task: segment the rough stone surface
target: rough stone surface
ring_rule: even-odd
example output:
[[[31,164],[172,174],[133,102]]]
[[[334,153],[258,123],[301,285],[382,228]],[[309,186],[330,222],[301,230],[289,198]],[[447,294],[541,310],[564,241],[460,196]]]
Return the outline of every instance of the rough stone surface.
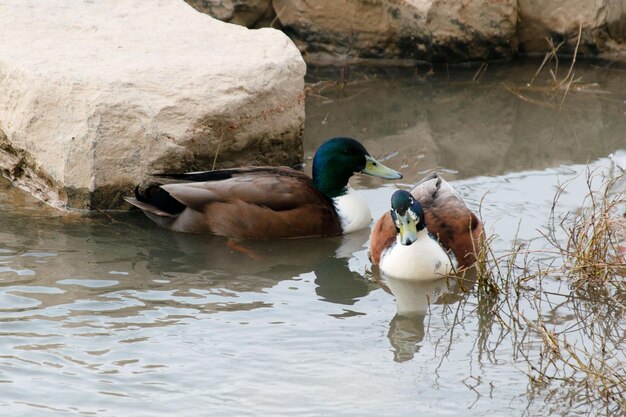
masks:
[[[621,43],[626,42],[626,0],[616,0],[612,1],[609,1],[607,8],[607,21],[606,19],[608,33],[612,40]]]
[[[0,163],[3,175],[54,207],[113,208],[122,203],[120,198],[151,173],[166,171],[179,171],[246,164],[296,163],[301,159],[304,110],[303,80],[305,65],[296,47],[282,32],[271,29],[249,30],[239,26],[226,24],[196,11],[181,0],[138,2],[132,0],[76,1],[61,5],[53,0],[0,0]]]
[[[270,25],[275,16],[271,0],[184,0],[200,12],[206,13],[223,21],[231,23],[237,24],[251,28],[265,27]]]
[[[545,38],[550,38],[555,45],[565,41],[559,52],[571,54],[575,50],[580,26],[582,30],[579,52],[583,54],[592,55],[625,49],[618,44],[626,40],[626,0],[518,0],[519,10],[518,37],[521,51],[528,53],[547,52],[551,47]]]
[[[517,49],[514,41],[517,13],[515,0],[304,0],[274,0],[274,8],[284,29],[296,42],[303,51],[305,58],[313,62],[328,56],[352,58],[403,58],[433,61],[455,61],[478,60],[512,56]]]
[[[199,10],[223,20],[251,27],[271,26],[282,28],[299,47],[307,61],[316,64],[334,64],[370,58],[378,59],[403,58],[450,62],[507,58],[517,53],[518,47],[522,53],[542,53],[550,49],[545,38],[550,38],[555,45],[565,41],[559,53],[572,54],[576,46],[579,24],[583,26],[579,52],[589,55],[626,55],[626,0],[296,0],[186,0]]]

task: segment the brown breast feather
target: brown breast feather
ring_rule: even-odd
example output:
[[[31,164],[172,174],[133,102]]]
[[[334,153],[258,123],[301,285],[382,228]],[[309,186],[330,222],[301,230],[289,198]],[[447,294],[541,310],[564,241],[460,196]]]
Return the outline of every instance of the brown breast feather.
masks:
[[[378,265],[383,251],[385,249],[392,245],[396,238],[396,228],[390,213],[388,212],[382,215],[373,227],[370,237],[370,247],[369,256],[370,260],[374,265]]]

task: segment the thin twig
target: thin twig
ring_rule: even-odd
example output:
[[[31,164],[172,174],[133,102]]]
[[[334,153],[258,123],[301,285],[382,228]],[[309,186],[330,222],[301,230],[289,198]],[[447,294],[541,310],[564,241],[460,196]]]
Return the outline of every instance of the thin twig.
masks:
[[[574,52],[571,64],[568,72],[565,78],[562,83],[567,80],[567,88],[566,88],[562,98],[561,103],[559,108],[562,109],[567,95],[572,84],[574,80],[574,76],[573,69],[575,64],[578,51],[580,44],[582,33],[582,24],[579,24],[579,29],[576,46]]]
[[[222,142],[224,136],[224,132],[222,131],[215,154],[211,170],[215,170],[215,168],[217,160]]]

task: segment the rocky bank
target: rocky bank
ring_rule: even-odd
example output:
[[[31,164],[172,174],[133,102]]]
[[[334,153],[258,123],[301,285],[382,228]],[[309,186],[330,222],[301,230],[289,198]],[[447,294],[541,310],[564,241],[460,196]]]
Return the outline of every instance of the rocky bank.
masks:
[[[227,21],[253,27],[271,26],[282,29],[298,46],[307,62],[315,64],[332,64],[373,59],[405,59],[432,62],[459,62],[509,58],[519,53],[528,54],[543,53],[552,48],[546,38],[556,45],[562,44],[559,53],[572,54],[577,44],[580,31],[579,53],[587,55],[622,56],[626,51],[626,0],[344,0],[186,0],[199,10]]]

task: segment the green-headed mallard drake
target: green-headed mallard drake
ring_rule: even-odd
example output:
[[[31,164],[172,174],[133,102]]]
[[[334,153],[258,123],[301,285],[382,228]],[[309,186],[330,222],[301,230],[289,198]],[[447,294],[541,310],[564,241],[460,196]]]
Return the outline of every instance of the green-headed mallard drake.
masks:
[[[482,241],[483,226],[477,216],[469,210],[461,198],[451,186],[437,174],[433,173],[416,185],[410,192],[402,190],[396,191],[391,197],[391,210],[383,215],[374,226],[370,238],[370,259],[385,274],[401,279],[431,280],[454,272],[459,268],[468,268],[476,262],[475,252],[479,249]]]
[[[332,138],[321,145],[313,159],[313,179],[298,170],[286,167],[247,167],[183,174],[160,174],[162,178],[177,181],[166,185],[164,180],[151,185],[142,192],[137,187],[134,197],[124,198],[131,204],[143,210],[146,215],[162,227],[181,232],[211,233],[237,239],[272,239],[338,235],[366,228],[371,222],[371,214],[365,199],[350,187],[348,180],[354,173],[363,173],[387,179],[401,179],[402,175],[375,160],[359,142],[351,138]]]

